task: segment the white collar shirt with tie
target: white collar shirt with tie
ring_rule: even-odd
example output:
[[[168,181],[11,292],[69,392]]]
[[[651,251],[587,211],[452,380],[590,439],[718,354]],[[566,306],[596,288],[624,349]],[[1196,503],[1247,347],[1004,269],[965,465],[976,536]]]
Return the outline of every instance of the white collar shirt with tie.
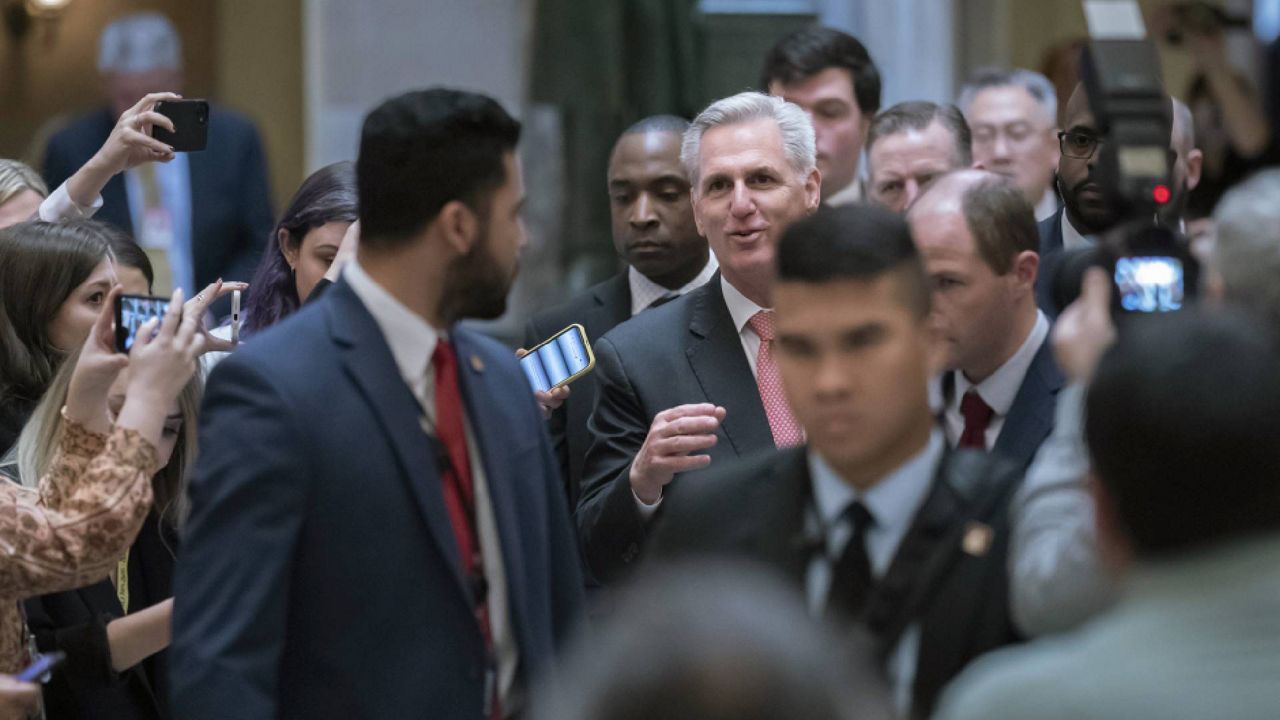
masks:
[[[628,281],[631,297],[631,317],[647,309],[659,300],[668,298],[672,299],[686,294],[710,281],[719,267],[715,255],[708,252],[709,257],[707,263],[695,278],[680,288],[671,290],[653,281],[633,267],[628,268]]]
[[[812,554],[806,576],[806,597],[810,611],[815,617],[823,616],[827,607],[832,572],[854,531],[844,511],[855,501],[860,501],[870,513],[873,521],[866,532],[865,543],[873,577],[879,579],[886,574],[903,540],[928,496],[945,451],[945,441],[941,433],[935,429],[924,448],[865,492],[859,491],[844,481],[815,450],[808,450],[808,462],[814,501],[807,516],[806,534],[820,543],[821,550]],[[919,650],[920,630],[916,623],[906,629],[889,659],[887,668],[896,707],[905,716],[909,708]]]
[[[344,278],[372,316],[388,345],[399,372],[423,410],[422,425],[423,431],[435,436],[435,382],[431,360],[438,342],[448,337],[401,303],[363,270],[355,259],[344,268]],[[479,539],[486,583],[490,626],[498,662],[499,697],[507,708],[517,672],[519,653],[511,620],[508,588],[498,532],[483,463],[470,418],[463,418],[475,496],[476,530]]]
[[[1037,317],[1033,327],[1015,353],[991,375],[978,384],[974,384],[960,371],[951,371],[954,381],[951,395],[948,399],[945,415],[945,424],[948,442],[954,447],[963,435],[965,423],[961,405],[965,393],[973,389],[994,412],[984,433],[986,450],[994,448],[1005,421],[1028,372],[1050,331],[1050,323],[1042,311],[1037,310]]]

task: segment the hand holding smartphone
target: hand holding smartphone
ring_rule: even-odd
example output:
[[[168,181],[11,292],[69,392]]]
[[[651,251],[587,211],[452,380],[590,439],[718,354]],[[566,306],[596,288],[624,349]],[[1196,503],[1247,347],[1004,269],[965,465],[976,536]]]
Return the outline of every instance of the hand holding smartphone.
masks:
[[[152,126],[152,137],[171,146],[175,152],[189,152],[206,150],[209,118],[209,106],[206,100],[190,99],[161,101],[156,103],[154,111],[168,117],[173,123],[175,131],[171,132],[163,128]]]
[[[52,652],[38,655],[32,663],[17,675],[16,679],[22,682],[37,683],[45,682],[50,673],[66,660],[66,655],[62,652]]]
[[[150,319],[162,320],[171,302],[168,298],[140,295],[121,294],[116,297],[114,310],[116,351],[127,354],[135,343],[139,329]]]
[[[534,391],[545,392],[566,385],[591,371],[595,365],[595,359],[584,328],[579,324],[573,324],[531,349],[519,361]]]

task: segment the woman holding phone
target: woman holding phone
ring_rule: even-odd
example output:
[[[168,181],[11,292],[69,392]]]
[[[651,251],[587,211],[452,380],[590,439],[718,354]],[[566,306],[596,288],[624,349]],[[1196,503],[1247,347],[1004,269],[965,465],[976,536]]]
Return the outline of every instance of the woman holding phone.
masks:
[[[152,478],[159,467],[158,456],[168,408],[193,376],[204,339],[197,318],[182,317],[180,291],[163,320],[148,322],[129,357],[116,352],[111,320],[118,289],[112,289],[80,350],[67,383],[66,404],[59,410],[64,420],[46,470],[33,488],[0,483],[0,545],[5,550],[0,561],[0,673],[15,673],[30,661],[31,655],[18,601],[35,595],[78,587],[107,575],[130,546],[149,513],[153,497]],[[119,412],[111,422],[108,405],[109,391],[126,365],[130,370]]]

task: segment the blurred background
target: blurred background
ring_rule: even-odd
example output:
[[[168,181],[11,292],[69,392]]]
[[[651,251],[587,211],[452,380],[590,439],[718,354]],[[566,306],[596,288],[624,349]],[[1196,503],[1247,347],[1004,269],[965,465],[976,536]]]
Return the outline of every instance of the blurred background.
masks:
[[[964,78],[977,68],[990,65],[1039,69],[1068,93],[1074,77],[1073,49],[1087,31],[1079,0],[359,0],[0,0],[0,157],[19,158],[39,167],[45,139],[72,116],[104,104],[95,66],[99,33],[113,18],[146,9],[167,14],[182,35],[187,81],[185,96],[218,100],[255,120],[266,145],[274,204],[277,212],[308,173],[332,161],[354,158],[362,115],[381,99],[410,88],[441,84],[483,91],[496,97],[526,123],[522,147],[529,198],[530,247],[507,316],[491,328],[497,335],[514,338],[530,310],[565,297],[617,270],[610,238],[604,178],[608,152],[620,129],[648,114],[671,112],[691,117],[712,99],[757,86],[762,55],[782,34],[816,21],[850,32],[865,43],[885,78],[883,107],[908,99],[951,101]],[[1277,123],[1280,0],[1222,0],[1214,4],[1241,21],[1227,32],[1230,60],[1268,103],[1274,127]],[[1161,60],[1167,89],[1183,98],[1195,74],[1195,60],[1180,46],[1161,41]],[[1149,20],[1170,3],[1161,0],[1141,1]]]

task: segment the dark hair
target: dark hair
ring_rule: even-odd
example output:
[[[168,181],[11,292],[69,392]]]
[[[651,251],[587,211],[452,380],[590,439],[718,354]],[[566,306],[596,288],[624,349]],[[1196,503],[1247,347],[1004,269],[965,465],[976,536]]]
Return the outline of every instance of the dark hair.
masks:
[[[280,236],[291,249],[300,250],[307,232],[331,222],[355,222],[358,212],[355,167],[349,160],[328,165],[311,174],[299,187],[272,233],[246,294],[243,329],[246,335],[269,327],[295,312],[301,304],[293,271],[288,264],[280,244]]]
[[[869,116],[878,112],[881,102],[881,78],[877,67],[862,43],[852,36],[829,27],[813,26],[791,33],[779,40],[766,54],[761,77],[761,90],[768,93],[770,84],[775,81],[785,85],[801,82],[829,68],[835,67],[847,69],[852,76],[854,96],[862,113]]]
[[[536,720],[778,720],[789,718],[828,720],[889,717],[887,686],[874,664],[870,636],[853,627],[838,632],[809,619],[800,598],[776,576],[742,563],[704,561],[671,565],[638,579],[612,618],[577,639],[565,661],[571,681],[547,686],[531,716]]]
[[[147,284],[148,292],[152,292],[155,278],[153,266],[149,257],[140,245],[127,233],[113,225],[102,223],[98,227],[109,245],[116,264],[137,269],[143,274]]]
[[[1123,328],[1115,345],[1101,359],[1086,399],[1085,435],[1094,468],[1137,555],[1148,557],[1166,555],[1240,536],[1280,530],[1280,366],[1275,346],[1261,325],[1225,312],[1198,308],[1162,317],[1144,317]]]
[[[998,275],[1004,275],[1012,270],[1016,256],[1024,251],[1039,252],[1039,234],[1033,208],[1022,193],[1010,179],[986,172],[985,176],[966,188],[961,197],[962,210],[966,224],[974,240],[978,253],[989,267]]]
[[[923,131],[936,121],[950,132],[955,142],[956,164],[961,167],[970,165],[972,161],[971,134],[970,129],[959,109],[952,104],[942,105],[926,101],[910,101],[897,104],[876,115],[870,126],[865,147],[869,153],[875,142],[882,138],[911,130]]]
[[[489,194],[506,180],[504,155],[515,150],[521,127],[495,100],[480,94],[441,88],[406,93],[383,102],[364,119],[357,168],[362,247],[375,249],[396,247],[423,229],[451,201],[461,201],[481,213],[487,211]]]
[[[623,131],[622,136],[652,132],[673,133],[683,135],[690,125],[690,121],[679,116],[667,114],[662,114],[645,117],[629,126]]]
[[[924,267],[906,221],[901,215],[877,206],[852,205],[835,208],[825,208],[790,225],[778,243],[775,255],[776,276],[779,281],[818,283],[849,279],[871,281],[891,272],[898,273],[904,302],[923,317],[930,309],[930,288]]]
[[[88,278],[97,265],[111,256],[104,224],[92,221],[68,223],[27,222],[0,229],[0,404],[21,406],[29,414],[55,375],[69,348],[54,348],[48,334],[48,328],[71,293]]]

